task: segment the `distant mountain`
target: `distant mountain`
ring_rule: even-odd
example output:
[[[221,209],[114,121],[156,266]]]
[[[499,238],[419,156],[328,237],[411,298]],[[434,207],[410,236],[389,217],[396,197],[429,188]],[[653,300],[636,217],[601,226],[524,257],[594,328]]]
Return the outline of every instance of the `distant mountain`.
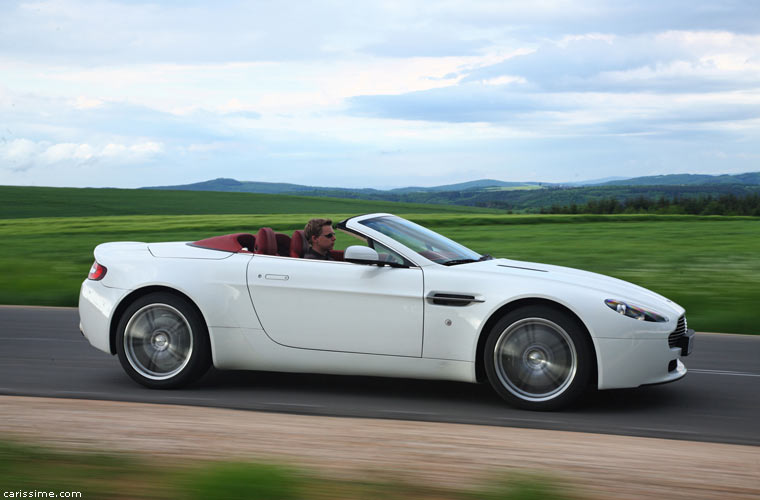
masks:
[[[760,185],[760,172],[754,172],[732,175],[725,174],[715,176],[711,175],[689,174],[679,174],[663,175],[640,177],[622,180],[616,180],[604,183],[601,185],[656,186],[654,185],[665,186],[687,186],[717,184],[729,184]]]
[[[686,174],[664,175],[622,179],[611,178],[571,183],[507,182],[490,179],[484,179],[461,183],[430,187],[408,187],[389,189],[322,187],[283,183],[254,182],[223,178],[185,185],[151,187],[143,189],[238,192],[267,194],[277,194],[371,200],[391,202],[437,204],[484,207],[523,212],[536,212],[548,207],[578,205],[605,199],[614,199],[620,202],[639,198],[673,200],[683,198],[702,198],[729,195],[740,197],[760,193],[760,172],[719,176]]]
[[[599,185],[616,181],[625,181],[631,179],[627,177],[607,177],[605,178],[589,180],[560,183],[564,186],[586,186]]]
[[[214,191],[231,192],[243,192],[265,194],[297,194],[319,190],[340,191],[381,192],[370,188],[356,189],[329,187],[319,187],[285,183],[278,183],[247,181],[240,181],[229,178],[218,178],[212,180],[189,184],[168,186],[158,186],[144,187],[139,189],[166,190]]]
[[[391,189],[387,192],[394,193],[432,192],[461,191],[475,189],[498,188],[512,188],[528,186],[540,186],[542,183],[534,182],[508,182],[489,179],[483,179],[468,182],[430,187],[408,187]]]
[[[601,179],[562,183],[522,182],[508,182],[491,179],[483,179],[460,183],[428,187],[413,186],[383,190],[370,188],[352,188],[312,186],[288,183],[279,183],[248,181],[240,181],[229,178],[221,178],[195,183],[182,185],[145,187],[140,189],[207,191],[240,192],[271,194],[306,194],[320,196],[328,195],[333,196],[343,193],[352,197],[356,195],[376,195],[382,197],[389,195],[400,195],[418,193],[436,193],[480,190],[484,191],[539,188],[546,187],[619,186],[674,186],[723,185],[733,184],[755,186],[760,185],[760,172],[729,175],[677,174],[650,176],[632,178],[610,177]]]
[[[528,186],[540,186],[539,182],[509,182],[487,179],[430,187],[407,187],[384,190],[369,188],[356,188],[322,187],[285,183],[277,183],[246,181],[240,181],[229,178],[218,178],[212,180],[183,185],[144,187],[140,189],[169,190],[214,191],[233,192],[243,192],[269,194],[297,194],[321,192],[328,192],[332,194],[340,192],[363,193],[389,193],[398,194],[419,192],[424,193],[456,191],[475,189],[496,188],[514,188]]]

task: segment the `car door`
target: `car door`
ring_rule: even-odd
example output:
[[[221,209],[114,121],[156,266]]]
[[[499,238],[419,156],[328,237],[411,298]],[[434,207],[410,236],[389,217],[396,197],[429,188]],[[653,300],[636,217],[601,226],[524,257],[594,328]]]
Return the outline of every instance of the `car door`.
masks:
[[[277,343],[296,348],[388,355],[420,357],[422,350],[423,318],[423,277],[421,268],[396,268],[387,266],[365,265],[339,261],[326,261],[259,255],[255,255],[248,266],[248,285],[255,310],[266,334]]]

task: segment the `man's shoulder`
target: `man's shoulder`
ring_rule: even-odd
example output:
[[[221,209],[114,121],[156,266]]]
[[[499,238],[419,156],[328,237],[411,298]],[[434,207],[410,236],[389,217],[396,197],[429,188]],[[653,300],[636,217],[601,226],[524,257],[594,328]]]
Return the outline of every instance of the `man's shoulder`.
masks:
[[[333,260],[331,256],[329,254],[325,255],[322,255],[313,250],[313,248],[310,248],[305,252],[304,257],[305,259],[324,260]]]
[[[310,248],[308,248],[305,252],[303,258],[308,259],[318,259],[322,257]]]

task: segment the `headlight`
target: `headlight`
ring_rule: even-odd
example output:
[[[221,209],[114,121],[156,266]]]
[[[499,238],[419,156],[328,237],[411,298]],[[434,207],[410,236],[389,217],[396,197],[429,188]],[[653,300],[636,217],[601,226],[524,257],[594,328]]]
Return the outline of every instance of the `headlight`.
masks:
[[[641,321],[658,322],[667,322],[668,319],[654,312],[646,310],[642,308],[634,306],[618,300],[608,299],[604,301],[608,307],[622,315]]]

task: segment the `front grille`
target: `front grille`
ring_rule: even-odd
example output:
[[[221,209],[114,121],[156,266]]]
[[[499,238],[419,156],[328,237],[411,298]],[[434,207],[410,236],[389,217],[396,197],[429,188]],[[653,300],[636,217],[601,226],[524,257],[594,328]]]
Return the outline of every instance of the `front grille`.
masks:
[[[676,328],[669,336],[668,339],[669,346],[672,348],[677,347],[678,339],[686,334],[687,328],[687,322],[685,316],[681,316],[678,320]]]

